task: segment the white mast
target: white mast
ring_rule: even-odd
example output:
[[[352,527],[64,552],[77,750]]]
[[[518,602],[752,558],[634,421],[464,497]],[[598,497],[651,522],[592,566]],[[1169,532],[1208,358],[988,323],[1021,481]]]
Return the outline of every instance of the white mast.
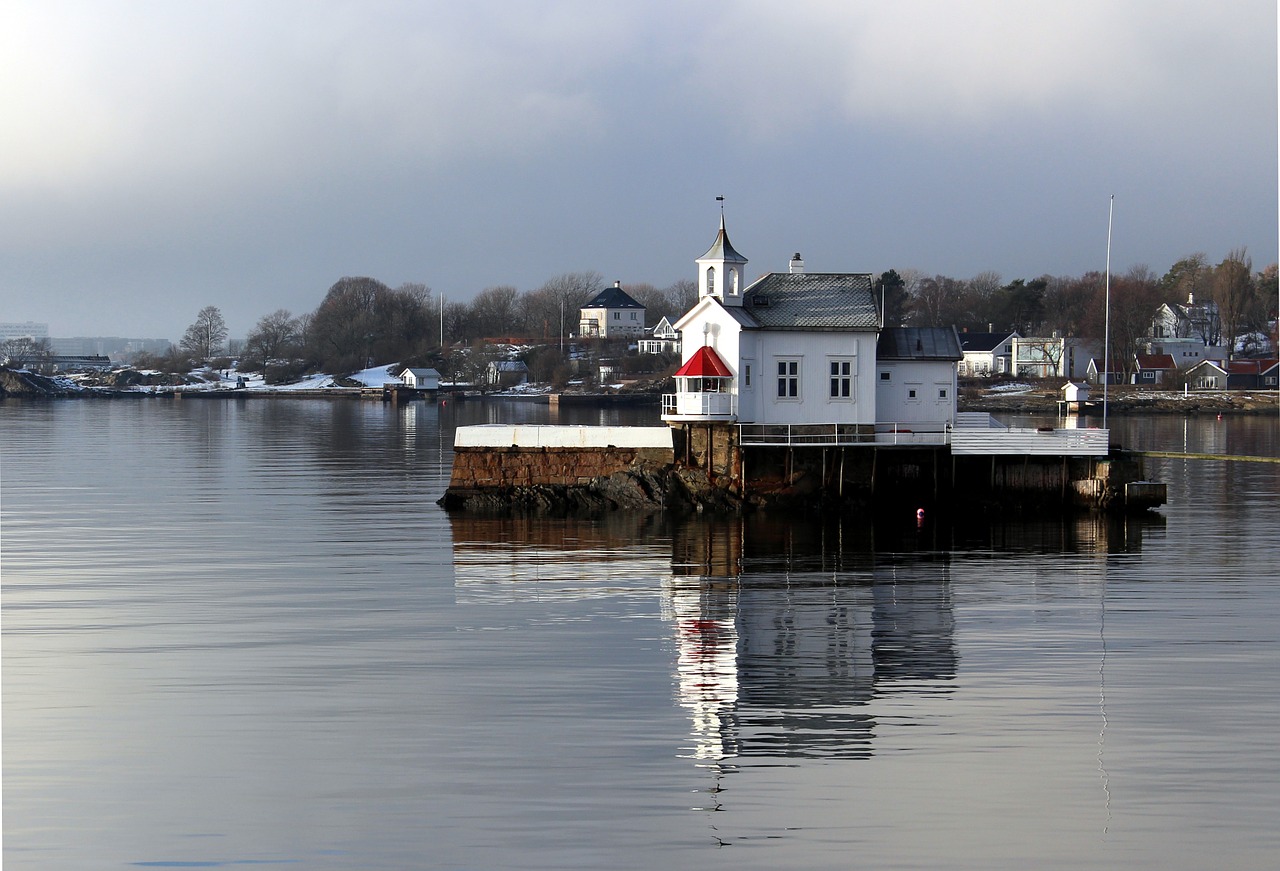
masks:
[[[1107,429],[1108,397],[1108,389],[1110,377],[1109,362],[1109,333],[1110,311],[1110,267],[1111,253],[1112,221],[1114,209],[1114,195],[1110,195],[1110,201],[1108,223],[1106,265],[1105,311],[1104,324],[1104,367],[1103,376],[1104,387],[1103,398],[1103,429]]]

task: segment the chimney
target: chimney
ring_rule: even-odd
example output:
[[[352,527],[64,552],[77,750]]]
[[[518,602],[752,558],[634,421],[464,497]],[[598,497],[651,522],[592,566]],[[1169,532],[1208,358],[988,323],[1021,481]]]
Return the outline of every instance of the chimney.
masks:
[[[621,285],[620,280],[615,280],[615,282],[614,287],[620,289]]]
[[[790,273],[795,274],[800,274],[804,273],[804,263],[799,252],[796,252],[793,256],[790,262]]]

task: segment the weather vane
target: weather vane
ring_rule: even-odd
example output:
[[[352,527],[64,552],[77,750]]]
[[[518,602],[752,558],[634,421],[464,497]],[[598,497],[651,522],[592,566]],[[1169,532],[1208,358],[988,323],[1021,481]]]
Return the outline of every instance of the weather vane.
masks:
[[[724,210],[724,196],[717,196],[716,201],[720,204],[720,208],[723,216]]]

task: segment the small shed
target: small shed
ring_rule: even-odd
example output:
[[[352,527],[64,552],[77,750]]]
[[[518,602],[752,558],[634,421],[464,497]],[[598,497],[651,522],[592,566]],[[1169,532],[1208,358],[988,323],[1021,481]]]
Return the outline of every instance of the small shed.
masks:
[[[440,373],[433,368],[405,368],[400,374],[400,379],[405,386],[418,390],[439,390]]]
[[[1085,402],[1089,400],[1091,390],[1090,385],[1084,382],[1068,382],[1062,387],[1063,399],[1067,403],[1080,402]]]
[[[529,381],[529,371],[527,365],[522,361],[505,361],[494,361],[489,364],[486,375],[489,384],[502,388],[520,385]]]

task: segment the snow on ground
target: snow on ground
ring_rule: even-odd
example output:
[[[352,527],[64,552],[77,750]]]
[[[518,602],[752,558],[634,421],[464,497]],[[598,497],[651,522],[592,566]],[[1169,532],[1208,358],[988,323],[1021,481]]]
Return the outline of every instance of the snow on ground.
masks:
[[[402,371],[398,363],[372,367],[353,374],[349,377],[366,387],[380,387],[389,382],[400,382],[399,378],[391,373]]]
[[[994,394],[1015,394],[1030,392],[1033,388],[1030,384],[1019,382],[1011,382],[1009,383],[997,384],[987,389],[987,392]]]

